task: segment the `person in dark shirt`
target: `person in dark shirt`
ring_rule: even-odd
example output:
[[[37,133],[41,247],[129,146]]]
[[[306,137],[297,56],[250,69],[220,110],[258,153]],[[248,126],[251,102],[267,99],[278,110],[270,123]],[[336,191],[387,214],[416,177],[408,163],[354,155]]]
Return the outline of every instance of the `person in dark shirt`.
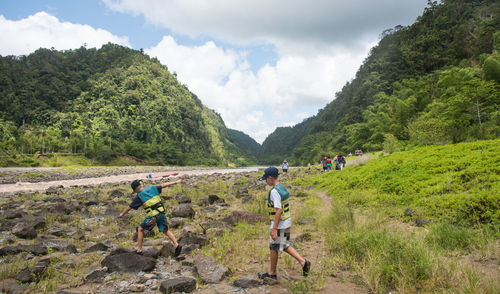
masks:
[[[164,183],[160,185],[152,186],[142,185],[141,180],[134,180],[131,184],[134,193],[137,193],[130,205],[123,210],[118,217],[121,218],[132,209],[136,210],[140,207],[143,206],[146,212],[146,218],[137,229],[137,237],[138,247],[136,251],[137,254],[142,255],[142,247],[144,235],[144,230],[150,231],[157,225],[159,232],[162,232],[171,240],[175,247],[175,256],[179,255],[182,248],[178,243],[176,238],[169,230],[165,213],[165,209],[159,195],[161,194],[163,188],[182,183],[180,179],[175,182]]]

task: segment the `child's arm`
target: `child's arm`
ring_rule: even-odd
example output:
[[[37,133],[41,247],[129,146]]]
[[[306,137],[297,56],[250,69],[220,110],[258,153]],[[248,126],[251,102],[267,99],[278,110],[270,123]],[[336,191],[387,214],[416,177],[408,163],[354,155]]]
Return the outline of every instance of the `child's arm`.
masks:
[[[276,212],[274,222],[273,227],[271,231],[271,238],[274,240],[278,239],[277,238],[277,231],[280,220],[281,215],[282,213],[282,209],[278,208],[276,208]]]
[[[172,182],[162,183],[161,186],[163,188],[168,187],[176,184],[184,182],[181,180],[183,179],[180,179],[174,182]]]
[[[120,214],[118,217],[120,218],[122,217],[131,210],[131,207],[129,206],[127,206]]]

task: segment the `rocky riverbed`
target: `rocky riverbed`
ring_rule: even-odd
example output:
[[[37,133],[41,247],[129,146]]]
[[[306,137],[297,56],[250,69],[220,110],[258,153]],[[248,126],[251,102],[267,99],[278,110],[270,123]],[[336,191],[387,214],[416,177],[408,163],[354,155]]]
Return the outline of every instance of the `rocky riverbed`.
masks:
[[[0,197],[0,292],[5,293],[45,292],[66,293],[128,293],[133,292],[156,293],[174,292],[219,293],[235,292],[250,293],[286,293],[290,288],[289,282],[257,280],[255,269],[267,270],[268,259],[248,252],[251,271],[242,270],[238,264],[224,264],[224,255],[230,252],[214,252],[209,248],[214,248],[221,238],[226,238],[238,223],[260,224],[263,236],[258,236],[259,252],[267,252],[267,217],[254,211],[262,206],[265,193],[265,183],[256,181],[261,172],[247,171],[235,173],[215,173],[196,175],[183,174],[178,176],[184,180],[183,184],[163,189],[162,198],[167,208],[169,226],[183,248],[180,256],[175,257],[173,246],[164,235],[157,232],[146,235],[143,256],[134,253],[136,246],[136,228],[145,216],[143,210],[131,211],[122,220],[116,217],[130,202],[133,196],[127,183],[103,183],[96,185],[68,186],[55,185],[41,191],[3,193]],[[128,173],[132,170],[125,168],[114,173]],[[159,183],[161,179],[150,179],[148,183]],[[174,169],[162,169],[157,172],[170,171]],[[78,175],[65,175],[71,178]]]

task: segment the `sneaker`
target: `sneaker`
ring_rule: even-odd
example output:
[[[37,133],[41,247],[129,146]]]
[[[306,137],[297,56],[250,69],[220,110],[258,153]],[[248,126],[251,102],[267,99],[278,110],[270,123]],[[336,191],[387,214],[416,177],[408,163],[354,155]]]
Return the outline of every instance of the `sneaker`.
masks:
[[[136,251],[138,250],[134,251],[134,253],[135,253],[142,256],[143,255],[143,251]]]
[[[267,272],[262,274],[260,273],[258,273],[258,278],[263,279],[268,278],[272,279],[277,280],[277,275],[269,275]]]
[[[179,244],[175,249],[175,255],[174,253],[175,257],[176,257],[180,255],[182,248],[181,244],[180,246]]]
[[[306,260],[305,259],[305,263],[303,267],[303,276],[307,277],[308,276],[311,264],[310,261]]]

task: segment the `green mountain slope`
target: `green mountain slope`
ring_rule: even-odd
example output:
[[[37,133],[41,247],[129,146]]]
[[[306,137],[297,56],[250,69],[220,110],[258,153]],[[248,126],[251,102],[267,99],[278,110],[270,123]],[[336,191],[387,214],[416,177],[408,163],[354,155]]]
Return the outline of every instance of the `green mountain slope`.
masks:
[[[255,156],[258,152],[261,146],[261,145],[248,135],[243,132],[236,130],[232,129],[228,129],[228,131],[234,142],[241,147]]]
[[[1,76],[0,117],[3,129],[2,150],[11,153],[60,152],[84,153],[88,156],[106,161],[119,154],[130,155],[153,163],[189,165],[232,165],[242,158],[247,162],[255,162],[254,157],[240,146],[229,133],[220,116],[203,105],[196,95],[190,92],[185,85],[181,85],[165,66],[138,51],[111,44],[107,44],[98,50],[82,48],[63,52],[41,49],[29,56],[15,57],[2,57],[0,67]]]
[[[373,48],[356,75],[355,79],[345,85],[333,101],[312,118],[305,130],[301,123],[287,132],[276,131],[263,143],[262,150],[269,150],[259,160],[266,161],[270,158],[288,158],[292,164],[304,164],[317,161],[324,154],[347,153],[359,148],[370,151],[384,149],[397,150],[409,145],[452,143],[500,137],[500,50],[500,3],[496,1],[482,1],[448,0],[441,3],[431,2],[414,24],[408,27],[399,26],[385,31],[379,44]],[[288,134],[298,134],[299,138],[287,142]],[[286,142],[278,148],[268,147],[275,142]]]

